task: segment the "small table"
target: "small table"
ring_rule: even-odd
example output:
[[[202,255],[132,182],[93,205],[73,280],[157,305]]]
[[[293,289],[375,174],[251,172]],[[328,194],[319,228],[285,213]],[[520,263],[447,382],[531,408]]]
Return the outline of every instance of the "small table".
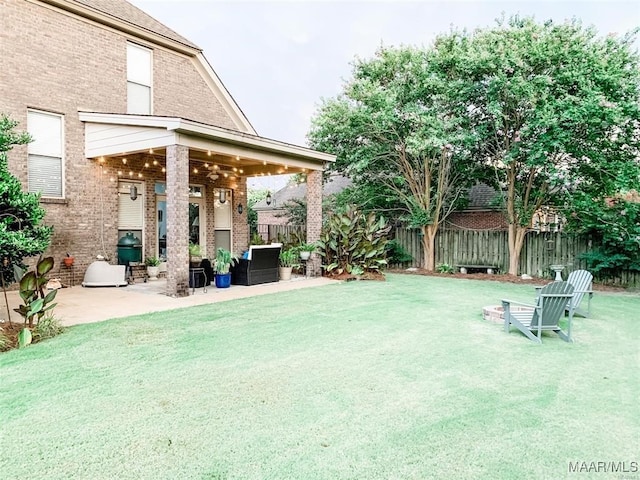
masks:
[[[206,273],[204,268],[199,267],[197,268],[189,268],[189,286],[193,289],[191,293],[195,293],[195,288],[200,288],[200,284],[199,280],[202,280],[203,293],[207,293],[207,287],[208,281]]]

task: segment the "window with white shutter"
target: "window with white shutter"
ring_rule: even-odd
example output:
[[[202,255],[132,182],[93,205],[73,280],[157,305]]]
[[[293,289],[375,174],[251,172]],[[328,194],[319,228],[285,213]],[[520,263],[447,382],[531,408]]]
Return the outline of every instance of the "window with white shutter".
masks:
[[[29,110],[27,117],[27,128],[33,140],[28,146],[28,188],[30,192],[40,192],[42,197],[59,198],[64,198],[63,165],[64,140],[63,115],[34,110]]]

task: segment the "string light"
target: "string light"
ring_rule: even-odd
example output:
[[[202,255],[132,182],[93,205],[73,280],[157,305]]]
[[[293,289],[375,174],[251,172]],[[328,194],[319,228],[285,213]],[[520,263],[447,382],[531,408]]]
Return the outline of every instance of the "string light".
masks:
[[[122,158],[122,162],[125,166],[127,163],[127,158]]]

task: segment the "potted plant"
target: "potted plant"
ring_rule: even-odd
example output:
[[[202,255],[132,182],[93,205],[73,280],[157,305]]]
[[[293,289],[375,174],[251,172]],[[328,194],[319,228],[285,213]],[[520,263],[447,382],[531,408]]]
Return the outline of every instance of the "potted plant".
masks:
[[[66,267],[71,267],[74,263],[74,257],[67,253],[65,257],[63,258],[63,262]]]
[[[298,255],[294,247],[286,250],[282,250],[279,256],[279,268],[280,280],[290,280],[293,267],[296,266],[296,262]]]
[[[299,254],[301,260],[306,261],[310,258],[311,254],[316,250],[316,246],[315,243],[303,243],[297,247]]]
[[[202,260],[202,250],[200,244],[189,243],[189,259],[191,268],[196,268],[200,267],[200,264]]]
[[[215,284],[217,288],[228,288],[231,283],[231,278],[230,267],[237,262],[237,257],[227,250],[222,248],[217,248],[214,264],[215,276]]]
[[[147,257],[145,260],[145,264],[147,267],[147,273],[149,277],[149,280],[157,280],[159,271],[160,260],[155,256],[153,257]]]

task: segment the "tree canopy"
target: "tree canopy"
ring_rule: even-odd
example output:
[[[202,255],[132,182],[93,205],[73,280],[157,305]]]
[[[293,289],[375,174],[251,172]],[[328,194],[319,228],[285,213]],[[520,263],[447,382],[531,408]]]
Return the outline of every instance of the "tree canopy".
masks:
[[[338,156],[334,168],[347,174],[361,192],[374,192],[367,207],[397,211],[414,226],[422,229],[425,267],[434,270],[434,238],[441,223],[454,207],[473,177],[474,165],[470,161],[466,121],[452,87],[440,70],[433,69],[430,60],[431,52],[411,47],[380,48],[373,59],[356,61],[353,66],[353,78],[345,85],[343,93],[336,98],[325,101],[313,121],[309,139],[313,147],[334,153]]]
[[[584,210],[586,197],[601,202],[622,192],[638,189],[640,116],[639,111],[640,73],[638,55],[632,47],[636,32],[623,36],[599,37],[593,28],[584,28],[577,19],[559,24],[515,16],[499,20],[497,26],[472,32],[453,30],[438,37],[428,49],[405,47],[380,49],[373,59],[355,62],[352,78],[338,97],[324,102],[313,122],[309,138],[314,147],[337,153],[336,167],[350,175],[357,186],[384,185],[384,191],[371,189],[384,198],[370,201],[374,204],[396,203],[415,224],[423,226],[425,237],[439,224],[470,182],[476,178],[498,187],[503,197],[503,205],[509,228],[510,274],[517,274],[520,253],[526,232],[531,228],[534,213],[542,206],[555,206],[566,214],[576,213],[577,203]],[[580,215],[571,225],[579,227]]]

